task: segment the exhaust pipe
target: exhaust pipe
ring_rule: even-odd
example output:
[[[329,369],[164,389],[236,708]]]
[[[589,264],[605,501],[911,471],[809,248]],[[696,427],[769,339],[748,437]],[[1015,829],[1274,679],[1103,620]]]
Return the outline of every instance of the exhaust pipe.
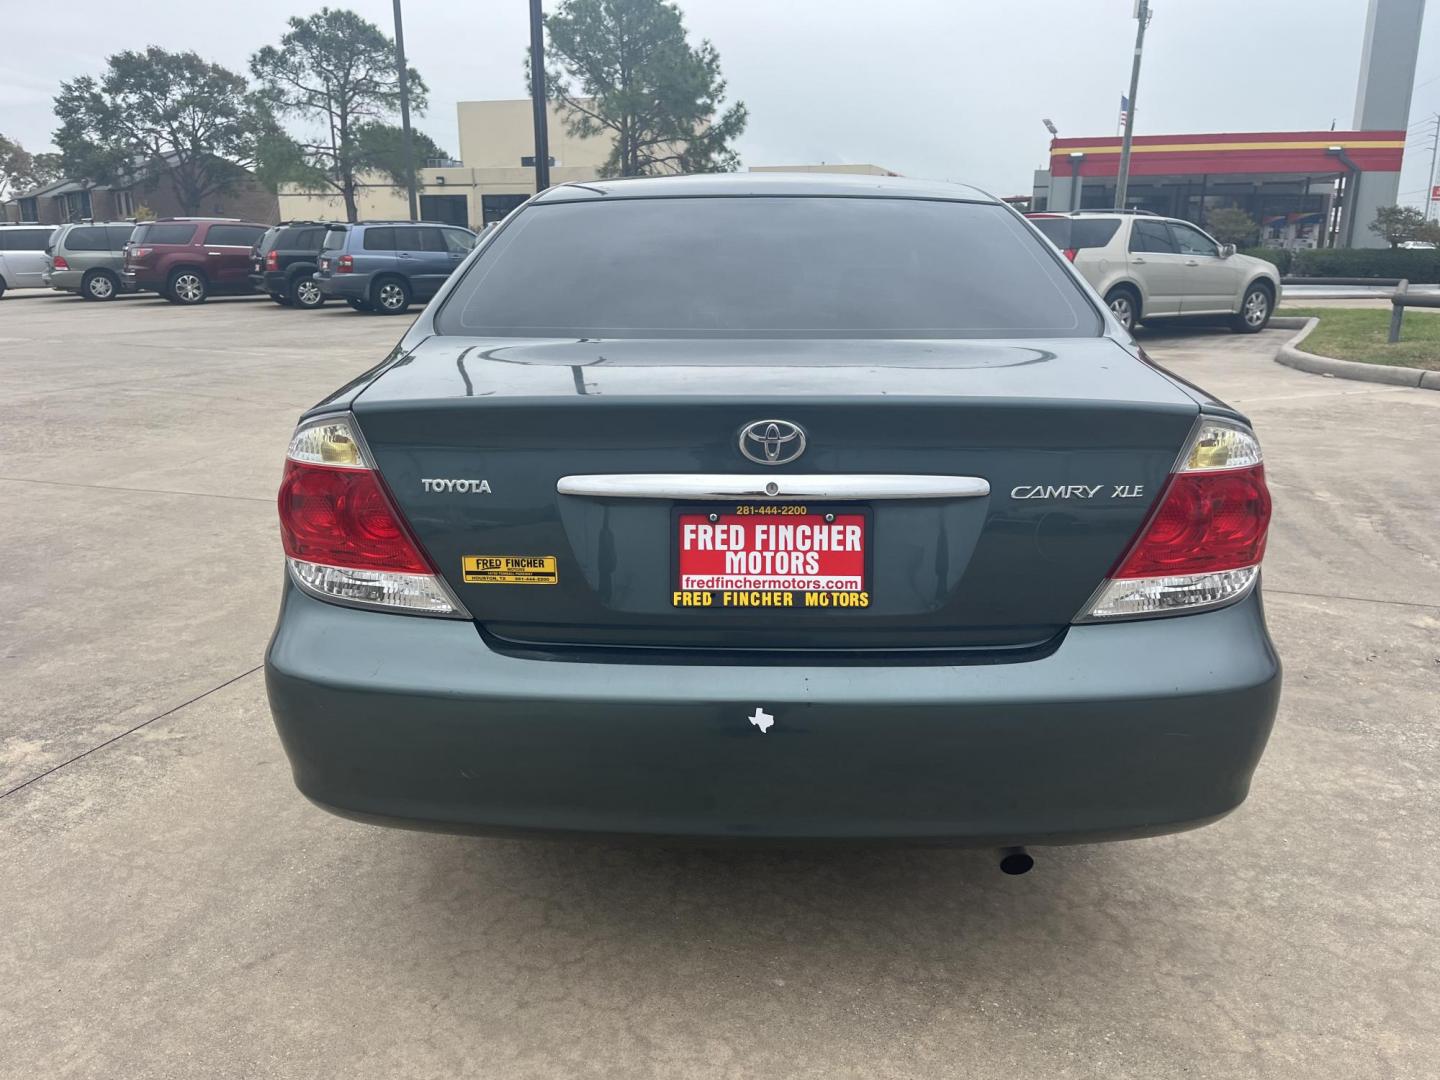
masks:
[[[1023,846],[1015,846],[1001,849],[1000,854],[999,868],[1004,874],[1013,876],[1026,874],[1034,867],[1034,859]]]

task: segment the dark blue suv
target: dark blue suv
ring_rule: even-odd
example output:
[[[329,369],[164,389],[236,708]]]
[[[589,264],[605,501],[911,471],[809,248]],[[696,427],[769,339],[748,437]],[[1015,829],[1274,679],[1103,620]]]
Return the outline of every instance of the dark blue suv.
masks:
[[[343,299],[355,310],[394,314],[404,313],[413,301],[427,301],[466,257],[476,240],[476,234],[461,227],[426,222],[374,221],[331,225],[326,234],[315,277],[325,298]]]

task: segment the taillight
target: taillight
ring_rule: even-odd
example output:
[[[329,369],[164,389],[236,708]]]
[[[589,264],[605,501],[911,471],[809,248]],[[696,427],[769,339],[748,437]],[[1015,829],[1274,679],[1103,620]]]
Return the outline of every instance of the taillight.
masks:
[[[1243,597],[1253,587],[1264,552],[1271,510],[1259,443],[1252,431],[1235,422],[1203,418],[1142,529],[1100,590],[1082,620],[1179,614],[1221,606]]]
[[[135,247],[128,250],[128,255],[135,259],[140,259],[148,256],[152,253],[154,249],[150,247]]]
[[[1067,248],[1062,250],[1064,257],[1069,261],[1073,263],[1076,257],[1077,249],[1073,248]]]
[[[269,271],[275,271],[279,270],[279,260],[278,251],[272,250],[265,255],[265,268]]]
[[[305,591],[320,598],[363,607],[420,614],[469,617],[432,566],[388,496],[349,414],[304,422],[292,437],[278,499],[282,541],[293,580]]]
[[[349,273],[353,271],[353,257],[349,254],[342,254],[338,259],[336,263],[336,273]]]
[[[64,256],[55,255],[52,261],[52,268],[55,270],[70,270],[68,263]]]

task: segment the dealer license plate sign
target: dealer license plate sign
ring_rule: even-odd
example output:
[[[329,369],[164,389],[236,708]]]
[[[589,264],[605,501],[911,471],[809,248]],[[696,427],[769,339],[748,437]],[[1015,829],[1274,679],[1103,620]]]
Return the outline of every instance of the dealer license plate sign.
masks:
[[[738,505],[679,509],[675,515],[675,607],[847,608],[860,610],[869,606],[869,511],[859,507],[820,508],[793,504]]]

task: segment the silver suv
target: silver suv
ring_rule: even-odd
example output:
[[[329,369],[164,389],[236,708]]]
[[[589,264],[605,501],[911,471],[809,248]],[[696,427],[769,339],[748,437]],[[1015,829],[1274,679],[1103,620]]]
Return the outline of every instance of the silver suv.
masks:
[[[0,224],[0,297],[8,290],[26,288],[39,288],[44,286],[43,276],[47,268],[46,248],[55,229],[55,225],[29,224]]]
[[[1265,327],[1283,292],[1276,266],[1264,260],[1237,254],[1233,245],[1222,245],[1192,223],[1139,211],[1107,211],[1030,214],[1029,220],[1068,257],[1128,330],[1139,323],[1179,316],[1229,315],[1232,330],[1254,334]]]
[[[75,293],[88,300],[108,301],[124,291],[121,275],[125,247],[135,226],[133,222],[90,222],[62,225],[53,236],[47,249],[49,267],[43,281],[56,291]]]

